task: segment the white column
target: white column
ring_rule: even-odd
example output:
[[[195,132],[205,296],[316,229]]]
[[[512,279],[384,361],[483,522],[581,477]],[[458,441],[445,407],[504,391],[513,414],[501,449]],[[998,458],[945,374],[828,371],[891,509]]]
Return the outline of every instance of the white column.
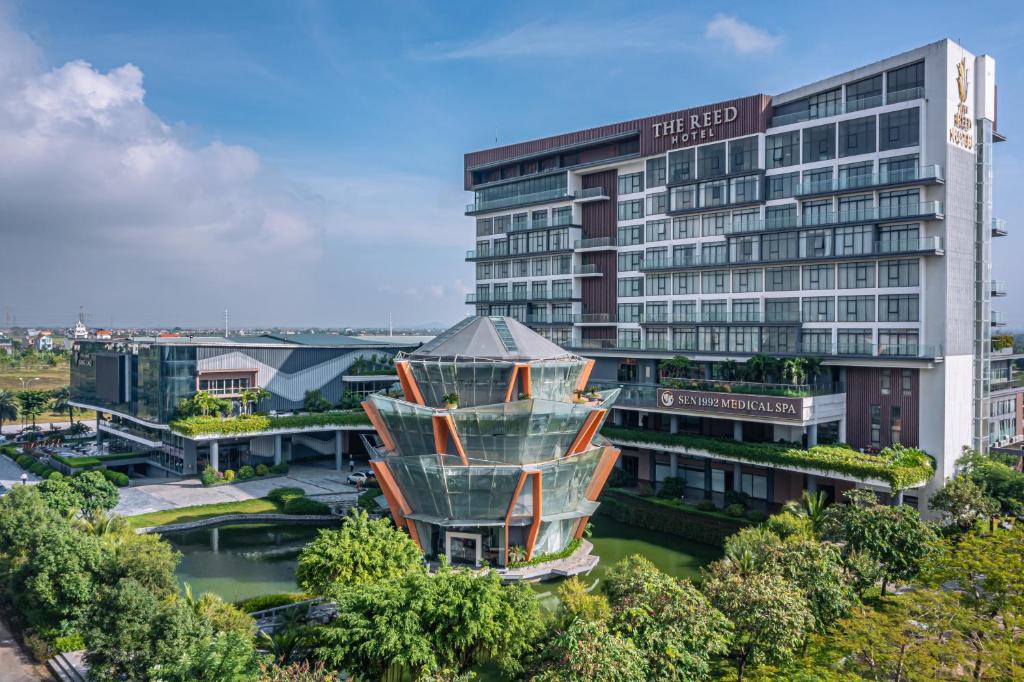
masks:
[[[905,491],[901,490],[896,493],[896,504],[899,505],[903,505],[904,503],[904,492]]]
[[[670,418],[670,433],[677,434],[679,430],[679,417],[673,414]]]
[[[213,527],[211,534],[211,550],[214,554],[219,553],[219,527]]]
[[[678,453],[672,452],[670,455],[670,476],[674,478],[678,478]]]
[[[337,471],[341,471],[343,458],[342,435],[342,431],[335,431],[335,467]]]
[[[210,450],[210,465],[214,470],[219,470],[219,448],[218,441],[212,439],[209,446]]]
[[[617,410],[613,410],[612,421],[613,419],[613,424],[617,426],[621,426],[623,422],[623,417],[621,411],[616,409]]]
[[[282,440],[283,440],[281,435],[274,435],[274,464],[278,465],[282,463]]]
[[[743,425],[741,421],[733,421],[733,436],[734,440],[742,442],[743,440]]]
[[[737,491],[741,491],[741,482],[742,468],[741,464],[738,462],[734,464],[734,471],[733,490]]]
[[[839,420],[838,431],[838,439],[840,443],[847,443],[847,420],[845,416]]]
[[[818,424],[811,424],[806,427],[807,439],[807,444],[808,448],[816,446],[818,442]]]
[[[817,492],[817,481],[815,476],[808,474],[807,479],[807,492],[813,494]]]

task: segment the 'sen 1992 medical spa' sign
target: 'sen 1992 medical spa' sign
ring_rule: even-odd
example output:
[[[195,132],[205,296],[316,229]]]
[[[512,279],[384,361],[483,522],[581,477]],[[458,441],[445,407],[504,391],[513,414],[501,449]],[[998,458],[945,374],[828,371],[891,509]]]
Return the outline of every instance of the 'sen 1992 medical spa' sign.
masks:
[[[796,398],[733,394],[675,389],[658,389],[657,398],[659,406],[669,409],[727,417],[739,415],[778,420],[799,422],[803,420],[802,398]]]

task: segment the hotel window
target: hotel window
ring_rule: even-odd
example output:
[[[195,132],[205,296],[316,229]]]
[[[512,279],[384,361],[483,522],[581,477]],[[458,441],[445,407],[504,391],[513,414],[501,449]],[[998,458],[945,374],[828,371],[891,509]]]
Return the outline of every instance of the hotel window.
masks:
[[[874,216],[873,196],[869,194],[841,198],[839,202],[839,222],[862,222],[872,220]]]
[[[741,475],[741,491],[754,499],[767,500],[767,477],[762,475],[758,475],[743,473]]]
[[[875,300],[873,296],[840,296],[838,302],[838,321],[843,322],[871,322],[875,320]]]
[[[476,274],[478,280],[484,280],[491,279],[492,273],[492,263],[476,263]]]
[[[846,85],[846,112],[849,113],[882,105],[882,75],[880,74]]]
[[[552,321],[558,323],[570,323],[573,321],[572,306],[563,304],[552,305]]]
[[[875,267],[874,263],[843,263],[838,265],[839,273],[839,289],[872,288],[875,286]]]
[[[867,117],[842,121],[839,125],[839,137],[840,143],[839,156],[843,157],[871,153],[875,152],[876,142],[876,116]]]
[[[645,348],[649,350],[668,350],[668,334],[666,329],[649,329],[646,333],[646,343]]]
[[[648,275],[646,278],[646,294],[650,296],[669,296],[671,276],[667,274],[661,274],[659,275]]]
[[[755,326],[738,326],[731,328],[729,336],[729,350],[733,352],[744,353],[756,353],[760,351],[760,328]]]
[[[811,354],[819,354],[828,355],[832,353],[832,330],[804,330],[802,334],[802,351]]]
[[[548,223],[548,210],[537,210],[532,212],[531,217],[531,226],[534,228],[538,228],[547,227]]]
[[[635,349],[639,350],[641,348],[640,335],[640,330],[618,329],[618,347],[624,349]]]
[[[510,254],[524,254],[528,252],[529,238],[528,234],[512,234],[509,239],[508,242],[510,246]],[[542,238],[544,233],[539,233]]]
[[[879,194],[879,217],[883,219],[909,217],[920,213],[919,196],[919,190],[911,190],[884,192]]]
[[[789,267],[769,268],[765,270],[765,291],[795,291],[799,290],[800,280],[799,268],[794,266]]]
[[[787,260],[797,258],[799,252],[798,235],[794,233],[787,233],[783,234],[767,234],[762,236],[762,242],[761,255],[764,260],[769,261]]]
[[[880,181],[883,183],[896,183],[916,180],[919,176],[919,158],[917,154],[912,154],[888,158],[880,160]]]
[[[847,255],[861,255],[873,253],[873,228],[868,225],[859,225],[839,228],[835,229],[835,254],[840,256]]]
[[[730,179],[730,202],[736,204],[753,202],[760,199],[759,194],[760,180],[759,176],[754,175]]]
[[[617,321],[621,323],[640,323],[643,318],[643,304],[636,303],[624,304],[620,303],[617,307]]]
[[[616,148],[616,154],[619,156],[625,156],[633,154],[638,154],[640,150],[640,142],[639,137],[636,138],[617,143]]]
[[[833,289],[835,280],[834,270],[834,266],[830,265],[815,265],[802,267],[803,289],[808,290],[822,290]]]
[[[660,192],[660,193],[648,195],[646,198],[647,208],[647,215],[665,214],[667,207],[667,192]]]
[[[733,279],[732,288],[734,293],[743,293],[758,292],[762,291],[761,280],[762,271],[758,269],[753,269],[749,270],[737,270],[733,271]]]
[[[880,391],[882,395],[890,395],[891,391],[892,375],[892,370],[888,368],[880,369]]]
[[[803,258],[824,258],[831,255],[831,232],[827,230],[814,230],[810,231],[800,232],[801,248],[800,256]]]
[[[476,237],[493,235],[493,224],[492,219],[477,219],[476,224]]]
[[[901,395],[905,397],[911,396],[913,391],[913,370],[907,369],[902,369],[900,378],[901,386]]]
[[[620,252],[617,254],[618,264],[618,271],[623,272],[640,271],[642,267],[644,259],[644,251],[629,251],[627,252]]]
[[[758,159],[758,141],[756,136],[752,136],[746,138],[729,141],[728,145],[729,153],[729,173],[735,173],[759,168]]]
[[[701,259],[701,264],[706,265],[711,265],[726,264],[728,260],[727,244],[723,243],[719,244],[704,244],[702,248]]]
[[[920,97],[914,90],[924,87],[924,61],[891,70],[887,74],[887,88],[890,103]]]
[[[498,256],[505,256],[509,255],[509,242],[507,238],[503,240],[496,240],[492,242],[493,250],[493,255]]]
[[[668,323],[668,306],[667,302],[649,302],[645,305],[644,316],[644,321],[651,323]]]
[[[508,284],[495,284],[493,290],[494,295],[492,300],[499,301],[508,301]]]
[[[683,265],[692,265],[696,264],[697,258],[697,245],[676,245],[672,247],[672,264],[676,266]]]
[[[715,214],[708,214],[703,216],[703,237],[725,235],[729,219],[729,213],[717,213]]]
[[[536,178],[521,180],[500,185],[476,190],[475,195],[475,206],[479,209],[507,207],[520,203],[526,203],[533,199],[533,195],[540,192],[551,193],[560,191],[564,194],[567,188],[567,173],[560,173],[553,175]]]
[[[805,226],[824,225],[833,222],[833,213],[832,211],[833,203],[831,199],[802,202],[802,224]]]
[[[481,240],[476,242],[476,250],[475,252],[477,257],[488,256],[492,254],[491,242],[486,240]]]
[[[675,273],[673,276],[673,295],[679,295],[700,294],[698,273]]]
[[[620,195],[640,192],[644,191],[643,172],[638,172],[618,176],[618,194]]]
[[[797,226],[797,206],[794,202],[780,206],[770,206],[765,208],[765,225],[766,229],[781,229]]]
[[[572,274],[572,257],[567,255],[553,257],[551,261],[551,270],[553,275],[567,275]]]
[[[549,250],[556,250],[571,249],[572,245],[568,228],[552,229],[548,234],[549,246]],[[538,233],[542,235],[545,233]]]
[[[560,208],[556,208],[552,210],[552,219],[551,223],[553,226],[568,225],[572,224],[572,207],[562,207]]]
[[[799,184],[799,174],[795,172],[769,176],[765,177],[767,199],[782,199],[796,196],[797,188]]]
[[[834,321],[835,315],[834,304],[835,306],[834,298],[830,297],[813,297],[809,298],[804,298],[802,302],[802,314],[804,322],[830,322]]]
[[[832,167],[827,168],[804,171],[803,175],[802,192],[809,194],[831,191],[833,189],[832,174]]]
[[[872,446],[877,447],[881,445],[880,437],[881,429],[881,409],[879,404],[871,404],[869,408],[870,424],[870,442]]]
[[[705,145],[698,148],[697,154],[698,162],[698,178],[704,179],[721,176],[726,174],[726,144],[724,142],[715,144]]]
[[[879,265],[879,287],[906,287],[919,285],[919,262],[916,258],[903,260],[881,261]]]
[[[495,279],[507,279],[510,275],[510,261],[501,261],[496,263],[495,264]]]
[[[799,147],[800,143],[800,131],[790,132],[766,136],[766,167],[770,169],[795,165],[800,163]]]
[[[759,219],[759,211],[755,209],[744,211],[737,211],[732,214],[732,226],[733,232],[741,232],[756,231],[759,227],[758,221]]]
[[[723,300],[706,300],[701,302],[701,322],[728,322],[728,302]]]
[[[890,420],[891,444],[897,444],[901,443],[902,422],[901,407],[897,405],[893,405],[890,409]]]
[[[827,160],[835,158],[836,152],[835,146],[836,127],[834,123],[803,129],[803,163]]]
[[[708,207],[721,206],[726,204],[728,200],[727,194],[728,190],[728,183],[725,179],[716,181],[704,182],[700,184],[700,195],[701,207]]]
[[[694,179],[694,165],[695,151],[692,147],[691,149],[681,150],[670,152],[668,156],[668,182],[677,182]]]
[[[529,251],[532,253],[544,252],[549,250],[548,241],[548,235],[544,232],[538,232],[530,233],[529,238]]]
[[[735,263],[749,263],[759,261],[759,252],[758,248],[759,242],[757,237],[750,236],[732,240],[730,244],[731,255],[730,262]]]
[[[685,185],[671,188],[669,195],[670,201],[670,211],[677,211],[693,209],[697,207],[697,185]]]
[[[647,187],[650,188],[664,186],[666,183],[666,159],[663,155],[662,157],[653,158],[646,161],[646,173]]]
[[[915,356],[919,355],[918,336],[918,332],[914,330],[884,329],[879,331],[879,353],[884,355]]]
[[[919,322],[919,298],[917,294],[902,294],[900,295],[883,295],[879,297],[879,322]]]
[[[839,168],[839,181],[838,185],[841,190],[867,187],[872,184],[873,162],[869,162],[841,165]]]
[[[532,282],[531,297],[534,300],[546,300],[548,297],[547,286],[547,282]]]
[[[838,329],[837,352],[842,355],[871,355],[872,332],[870,330],[854,329]]]
[[[525,282],[521,283],[513,283],[512,288],[512,300],[517,300],[521,301],[527,299],[527,286]],[[537,292],[537,283],[533,283],[534,292]],[[538,298],[535,294],[533,298]]]
[[[531,260],[533,276],[545,276],[549,274],[549,260],[546,258],[535,258]],[[524,260],[519,262],[524,263],[528,262]]]
[[[617,246],[629,246],[643,244],[644,230],[644,225],[634,225],[630,226],[617,228]]]
[[[646,242],[664,241],[670,239],[669,230],[669,222],[666,218],[661,220],[649,221],[646,224]]]
[[[759,322],[761,318],[760,313],[760,301],[757,299],[734,299],[732,306],[734,322]]]
[[[494,234],[503,234],[508,232],[511,222],[511,216],[498,216],[493,219],[493,224]]]
[[[836,115],[840,113],[842,96],[840,87],[836,89],[808,97],[808,107],[810,118],[819,118]]]
[[[794,353],[797,351],[796,328],[792,327],[765,327],[762,332],[761,352],[784,353]]]
[[[889,253],[903,251],[916,250],[920,248],[919,237],[919,226],[915,224],[900,224],[880,228],[879,239],[879,251],[883,253]]]
[[[695,238],[700,236],[700,219],[697,215],[687,217],[678,217],[672,219],[673,233],[673,239],[682,239]]]
[[[879,151],[919,145],[919,108],[913,108],[881,114],[879,118]]]
[[[632,297],[638,297],[643,296],[643,277],[630,277],[628,278],[619,278],[617,281],[617,294],[619,298]]]
[[[691,328],[672,328],[672,338],[673,350],[693,351],[697,349],[697,337],[696,330]]]
[[[528,213],[519,213],[512,216],[512,227],[513,231],[528,229]]]
[[[728,289],[729,275],[728,271],[707,271],[702,274],[702,293],[707,294],[717,294],[728,293]]]
[[[800,304],[798,299],[794,298],[790,299],[765,299],[765,321],[777,323],[780,322],[789,322],[798,323],[800,320]]]
[[[716,326],[706,327],[700,327],[700,351],[717,352],[726,351],[727,347],[728,327]]]
[[[694,301],[677,301],[673,303],[673,321],[678,323],[681,322],[697,322],[696,305]]]
[[[644,217],[644,207],[642,198],[636,200],[622,201],[617,203],[617,220],[622,221],[641,219]]]
[[[558,299],[565,299],[572,298],[572,280],[556,280],[552,282],[552,297]]]

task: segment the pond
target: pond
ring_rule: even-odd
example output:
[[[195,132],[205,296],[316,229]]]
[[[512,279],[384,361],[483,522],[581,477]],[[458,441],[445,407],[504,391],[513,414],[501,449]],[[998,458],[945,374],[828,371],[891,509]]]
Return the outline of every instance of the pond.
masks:
[[[163,535],[183,556],[176,573],[182,583],[189,583],[195,593],[212,592],[229,601],[236,601],[264,594],[296,591],[295,570],[299,551],[316,536],[319,526],[280,524],[260,524],[226,525]],[[594,518],[591,541],[601,561],[589,575],[581,577],[588,586],[601,579],[615,562],[631,554],[640,554],[648,558],[661,570],[678,577],[695,578],[701,566],[721,556],[721,549],[622,524],[607,518]],[[554,608],[557,582],[534,584],[545,608]]]

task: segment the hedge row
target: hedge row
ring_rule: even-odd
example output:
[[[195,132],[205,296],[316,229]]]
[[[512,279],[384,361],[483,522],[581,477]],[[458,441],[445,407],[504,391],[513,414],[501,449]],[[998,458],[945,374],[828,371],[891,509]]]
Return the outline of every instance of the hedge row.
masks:
[[[574,538],[560,551],[539,555],[527,561],[511,562],[508,564],[508,568],[518,568],[534,566],[570,557],[579,547],[582,541],[578,538]]]
[[[236,602],[235,606],[247,613],[251,613],[303,601],[310,597],[303,593],[279,593],[258,596]]]
[[[129,478],[126,474],[106,469],[102,469],[101,474],[109,481],[118,487],[127,487],[129,484]]]
[[[610,517],[622,523],[676,536],[710,545],[721,546],[726,538],[749,524],[749,521],[742,519],[727,519],[715,514],[705,514],[675,507],[614,490],[605,490],[601,496],[597,514]]]
[[[214,416],[197,416],[174,420],[170,424],[172,431],[190,437],[208,434],[234,435],[278,429],[302,428],[353,425],[370,425],[369,419],[361,409],[342,412],[329,412],[278,417],[257,414],[245,415],[224,419]]]
[[[732,439],[669,433],[624,427],[606,426],[602,430],[603,435],[613,441],[630,442],[698,449],[756,464],[774,464],[824,470],[848,475],[858,479],[880,479],[888,482],[894,490],[901,490],[928,480],[934,472],[934,460],[920,449],[895,446],[885,449],[877,455],[865,454],[847,447],[836,445],[831,446],[821,445],[805,450],[788,444],[739,442]]]

